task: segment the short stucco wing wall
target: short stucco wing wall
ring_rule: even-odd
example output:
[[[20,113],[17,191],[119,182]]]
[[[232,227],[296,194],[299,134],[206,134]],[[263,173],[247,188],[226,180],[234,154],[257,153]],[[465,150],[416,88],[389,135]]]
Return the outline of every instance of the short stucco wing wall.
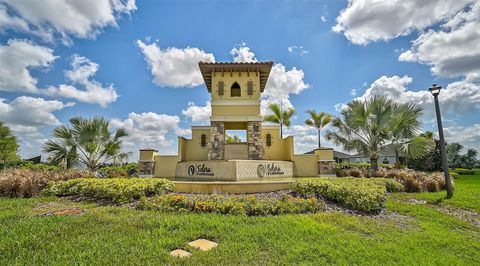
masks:
[[[171,178],[175,177],[175,173],[177,164],[180,160],[179,156],[175,155],[173,156],[155,156],[155,163],[154,176],[156,177]]]
[[[318,164],[318,157],[315,155],[307,154],[309,155],[294,155],[292,156],[292,160],[294,163],[294,175],[297,177],[315,177],[319,175]]]

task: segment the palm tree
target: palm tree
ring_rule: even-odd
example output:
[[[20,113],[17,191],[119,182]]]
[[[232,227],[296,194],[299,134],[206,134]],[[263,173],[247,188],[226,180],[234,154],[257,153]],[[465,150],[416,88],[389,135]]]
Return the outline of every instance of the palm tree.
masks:
[[[268,108],[272,111],[273,114],[264,116],[263,120],[269,122],[275,123],[280,125],[280,137],[283,138],[283,126],[290,127],[290,120],[293,115],[296,111],[292,108],[287,109],[286,111],[282,111],[280,106],[276,103],[271,103]]]
[[[324,112],[319,112],[318,114],[315,110],[311,109],[306,111],[310,116],[310,118],[305,121],[305,125],[311,126],[317,129],[318,135],[318,148],[322,147],[321,146],[321,132],[322,128],[328,125],[331,121],[332,117],[331,115]]]
[[[97,117],[89,119],[78,117],[70,118],[71,127],[60,126],[53,130],[53,135],[57,140],[49,140],[44,147],[44,151],[50,153],[52,162],[62,165],[66,168],[71,167],[73,162],[78,161],[83,164],[91,171],[96,171],[103,164],[109,162],[116,164],[121,164],[130,154],[121,152],[122,138],[128,135],[124,129],[119,128],[114,131],[109,131],[109,122],[101,117]]]
[[[407,155],[411,155],[411,153],[422,153],[433,146],[433,139],[428,137],[428,133],[424,133],[425,137],[419,134],[421,126],[420,117],[423,111],[423,108],[415,104],[399,104],[395,103],[394,105],[391,124],[392,144],[394,145],[396,161],[396,165],[400,166],[399,154],[399,150],[406,151]]]
[[[327,139],[333,141],[336,145],[342,144],[345,150],[350,151],[354,150],[365,155],[369,156],[371,164],[372,170],[378,170],[378,160],[381,150],[388,144],[393,144],[398,145],[410,158],[418,158],[424,155],[427,151],[423,138],[421,140],[416,137],[411,138],[407,138],[411,131],[416,133],[418,125],[418,117],[415,119],[397,118],[399,115],[403,117],[402,112],[409,109],[403,105],[398,104],[387,98],[382,96],[375,96],[365,101],[361,101],[357,100],[350,102],[342,112],[339,118],[335,118],[332,123],[336,130],[327,132]]]

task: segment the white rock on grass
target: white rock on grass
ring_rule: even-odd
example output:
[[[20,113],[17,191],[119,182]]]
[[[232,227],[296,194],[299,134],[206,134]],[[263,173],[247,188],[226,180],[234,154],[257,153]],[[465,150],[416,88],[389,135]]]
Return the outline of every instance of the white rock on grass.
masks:
[[[191,255],[192,255],[192,254],[184,250],[180,249],[177,249],[172,251],[171,250],[170,255],[173,257],[180,258],[187,257]]]
[[[197,240],[189,242],[188,245],[194,248],[196,248],[202,251],[207,251],[216,247],[218,244],[212,241],[211,241],[204,239],[197,239]]]

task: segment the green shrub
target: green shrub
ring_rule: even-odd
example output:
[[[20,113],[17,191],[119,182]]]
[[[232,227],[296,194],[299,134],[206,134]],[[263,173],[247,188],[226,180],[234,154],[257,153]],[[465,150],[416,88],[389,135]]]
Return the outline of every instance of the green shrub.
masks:
[[[381,209],[386,198],[387,187],[386,180],[355,178],[313,178],[309,179],[299,179],[294,181],[291,188],[298,194],[303,197],[313,196],[320,197],[336,202],[346,207],[365,212],[374,212]],[[388,180],[390,189],[398,189],[400,186],[389,181]]]
[[[118,166],[105,166],[99,169],[99,174],[101,177],[114,178],[133,176],[137,176],[138,164],[139,163],[133,162]]]
[[[142,198],[136,206],[137,209],[144,210],[153,210],[165,212],[184,212],[207,213],[213,213],[254,216],[265,215],[295,214],[304,213],[313,213],[323,209],[323,203],[315,198],[302,199],[286,195],[279,198],[269,197],[259,197],[252,195],[247,196],[239,195],[229,195],[231,196],[211,194],[213,195],[176,195],[168,194],[160,196],[147,198]]]
[[[47,185],[51,181],[69,180],[70,179],[92,176],[91,172],[71,170],[63,171],[56,171],[25,169],[17,169],[11,168],[0,172],[0,197],[19,197],[26,198],[38,196],[40,193]]]
[[[57,182],[51,182],[44,191],[45,195],[68,196],[81,196],[96,200],[104,200],[115,203],[125,203],[137,200],[144,196],[155,196],[164,194],[172,190],[174,185],[172,182],[165,179],[155,178],[115,178],[105,179],[91,178],[89,179],[82,178],[65,181]]]
[[[343,163],[338,163],[335,165],[336,169],[350,169],[354,168],[359,169],[369,169],[371,168],[371,164],[369,163],[357,163],[341,162]],[[393,164],[388,164],[382,163],[378,165],[381,168],[388,169],[392,169],[396,166]]]
[[[475,170],[471,169],[459,168],[457,168],[453,171],[456,171],[454,172],[460,175],[475,175]]]
[[[452,178],[457,179],[459,177],[459,173],[453,172],[450,171],[449,173]]]

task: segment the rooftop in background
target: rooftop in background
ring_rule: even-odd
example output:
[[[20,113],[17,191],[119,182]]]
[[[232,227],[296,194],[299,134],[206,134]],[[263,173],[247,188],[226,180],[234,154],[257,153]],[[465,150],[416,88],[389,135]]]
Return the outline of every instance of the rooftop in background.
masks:
[[[271,70],[273,63],[272,61],[268,61],[264,62],[217,62],[213,63],[207,62],[198,62],[203,78],[209,92],[211,92],[212,73],[218,72],[222,73],[237,72],[243,72],[258,73],[260,76],[260,91],[263,92]]]

